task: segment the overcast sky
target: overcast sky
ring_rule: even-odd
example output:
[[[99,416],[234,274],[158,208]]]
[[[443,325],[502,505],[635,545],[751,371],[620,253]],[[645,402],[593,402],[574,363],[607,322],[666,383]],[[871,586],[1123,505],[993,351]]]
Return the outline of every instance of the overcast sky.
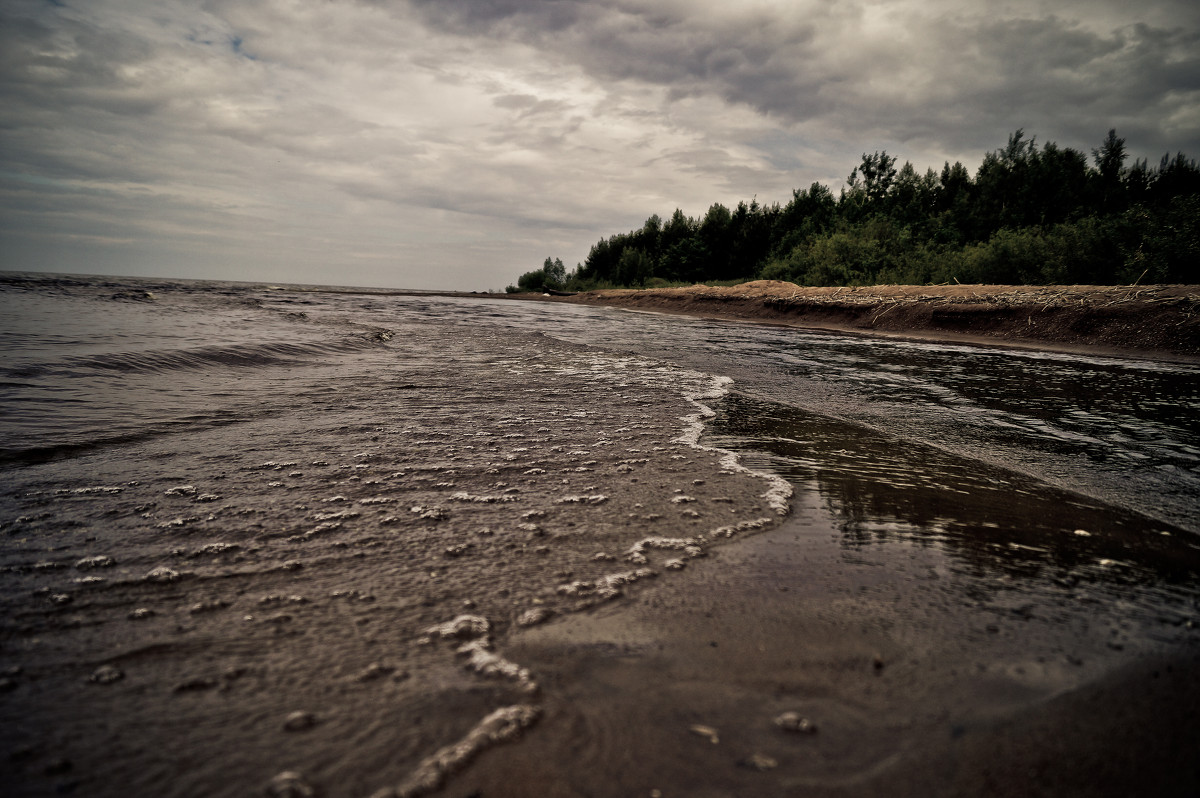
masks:
[[[652,213],[702,215],[711,203],[782,202],[817,180],[837,191],[863,153],[884,149],[920,170],[959,159],[972,171],[1015,130],[1090,153],[1114,126],[1134,156],[1156,160],[1169,149],[1200,158],[1200,4],[1192,0],[890,0],[587,0],[0,0],[0,269],[471,290],[500,289],[553,255],[574,266],[598,238],[637,227]]]

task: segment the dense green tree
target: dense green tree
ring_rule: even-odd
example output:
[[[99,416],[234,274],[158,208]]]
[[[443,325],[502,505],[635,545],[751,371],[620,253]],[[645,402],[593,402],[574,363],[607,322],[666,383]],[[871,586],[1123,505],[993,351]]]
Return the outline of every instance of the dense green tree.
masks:
[[[615,282],[627,286],[642,286],[652,277],[653,269],[653,260],[642,250],[629,247],[623,250],[618,262]]]
[[[692,273],[694,264],[699,260],[697,253],[692,251],[696,248],[694,238],[697,227],[696,223],[677,208],[663,228],[660,238],[659,262],[654,275],[670,281],[690,279],[684,275]]]
[[[791,252],[793,248],[833,228],[837,212],[837,203],[831,190],[822,184],[814,183],[806,190],[793,190],[793,199],[776,214],[771,235],[770,256],[781,257]]]
[[[918,175],[911,163],[906,161],[897,174],[893,185],[887,198],[887,215],[904,224],[924,228],[936,208],[938,189],[938,178],[931,168],[923,175]]]
[[[544,274],[546,284],[552,287],[561,288],[566,282],[567,277],[565,268],[561,259],[547,257],[544,262],[542,270]]]
[[[1171,283],[1194,284],[1200,283],[1200,193],[1175,196],[1159,207],[1140,205],[1126,212],[1125,221],[1130,228],[1139,231],[1140,235],[1127,237],[1124,242],[1124,270],[1120,277],[1121,283]]]
[[[937,210],[946,211],[960,204],[965,204],[969,199],[972,186],[972,180],[969,172],[961,162],[956,161],[952,167],[947,160],[944,165],[939,178],[939,190],[937,194]]]
[[[772,232],[781,209],[776,205],[767,207],[759,204],[755,198],[750,203],[740,202],[731,217],[730,230],[731,245],[729,255],[729,269],[730,279],[748,279],[754,276],[765,261],[772,246]]]
[[[1030,179],[1029,210],[1025,220],[1026,224],[1054,224],[1077,218],[1087,209],[1089,176],[1085,154],[1071,148],[1060,148],[1051,141],[1033,158]]]
[[[728,208],[718,202],[710,207],[701,221],[697,233],[706,256],[706,260],[695,265],[700,270],[687,278],[691,280],[709,279],[726,280],[734,278],[730,268],[730,260],[732,215]]]
[[[1149,168],[1146,159],[1137,159],[1124,175],[1123,186],[1125,190],[1127,204],[1136,205],[1145,202],[1149,199],[1149,192],[1153,173]]]
[[[1093,178],[1099,208],[1103,211],[1122,210],[1126,197],[1122,179],[1124,175],[1124,162],[1126,158],[1125,139],[1117,137],[1115,129],[1110,129],[1102,147],[1092,150],[1096,168]]]
[[[886,151],[877,152],[871,155],[863,153],[861,164],[853,169],[846,181],[846,189],[841,198],[846,214],[853,220],[861,217],[867,213],[879,211],[883,200],[888,194],[897,175],[895,166],[896,158],[887,155]]]
[[[1162,158],[1158,169],[1152,178],[1149,193],[1152,203],[1168,204],[1177,197],[1190,196],[1200,193],[1200,171],[1195,160],[1189,159],[1182,153],[1177,153],[1173,159],[1166,153]]]
[[[732,211],[716,202],[697,220],[677,209],[667,220],[652,214],[640,228],[598,240],[586,258],[569,276],[559,258],[547,258],[541,269],[521,276],[513,290],[704,281],[735,281],[758,277],[790,280],[808,285],[925,282],[1200,282],[1200,166],[1182,154],[1164,155],[1156,168],[1139,159],[1128,168],[1125,142],[1113,129],[1091,155],[1050,142],[1041,146],[1017,129],[1003,148],[986,153],[974,177],[960,161],[922,174],[908,161],[899,168],[885,150],[863,155],[838,196],[821,183],[796,191],[785,206],[740,202]]]

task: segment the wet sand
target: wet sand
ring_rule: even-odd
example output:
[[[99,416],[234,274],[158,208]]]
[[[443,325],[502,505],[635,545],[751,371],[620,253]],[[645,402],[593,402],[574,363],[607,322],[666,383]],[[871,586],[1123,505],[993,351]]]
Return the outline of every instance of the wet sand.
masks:
[[[1193,677],[1200,658],[1195,582],[1200,557],[1194,539],[1179,531],[1148,540],[1135,518],[1069,494],[1036,490],[977,464],[955,477],[955,464],[920,450],[890,451],[888,439],[843,429],[808,444],[820,466],[789,475],[797,487],[787,522],[719,549],[629,605],[513,634],[507,649],[542,675],[547,688],[546,717],[520,746],[487,754],[463,781],[464,795],[509,796],[726,796],[1195,795],[1200,781],[1200,683]],[[718,403],[715,441],[756,415],[742,401]],[[854,449],[876,472],[837,471],[826,450]],[[900,484],[897,476],[916,473],[923,465],[943,484],[924,488]],[[769,434],[801,438],[801,430],[772,429]]]
[[[1053,606],[979,612],[978,600],[939,596],[929,569],[933,559],[914,551],[906,562],[848,563],[828,543],[840,535],[818,506],[801,507],[787,524],[717,552],[679,581],[661,584],[635,604],[516,634],[508,650],[542,674],[550,695],[544,720],[519,746],[489,753],[463,778],[461,795],[510,796],[880,796],[1191,796],[1200,788],[1200,689],[1194,677],[1200,648],[1147,644],[1118,649],[1082,619],[1055,619]]]
[[[1200,286],[998,286],[994,285],[880,286],[840,288],[811,288],[780,281],[757,281],[730,287],[693,286],[684,288],[595,290],[566,297],[545,297],[553,300],[687,314],[707,318],[756,321],[832,331],[1083,352],[1195,359],[1200,356]]]

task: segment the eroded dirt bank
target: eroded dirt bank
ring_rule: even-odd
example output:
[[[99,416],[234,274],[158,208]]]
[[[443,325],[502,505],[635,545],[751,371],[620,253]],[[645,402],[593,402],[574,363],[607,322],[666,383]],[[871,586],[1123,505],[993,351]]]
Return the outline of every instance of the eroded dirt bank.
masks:
[[[1086,348],[1192,357],[1200,356],[1200,285],[1106,286],[1009,286],[981,285],[812,288],[779,281],[757,281],[730,287],[691,286],[686,288],[597,290],[565,297],[564,301],[679,313],[705,317],[789,324],[810,328],[1070,349]]]

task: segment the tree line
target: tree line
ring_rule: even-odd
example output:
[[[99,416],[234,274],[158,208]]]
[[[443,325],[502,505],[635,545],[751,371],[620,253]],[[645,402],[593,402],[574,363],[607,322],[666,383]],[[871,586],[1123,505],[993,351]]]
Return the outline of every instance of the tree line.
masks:
[[[819,182],[795,192],[787,205],[739,202],[732,210],[717,202],[699,219],[677,210],[666,220],[655,213],[638,229],[600,239],[584,261],[568,273],[561,260],[547,258],[541,269],[525,273],[509,291],[579,290],[776,279],[814,286],[947,283],[1068,284],[1200,283],[1200,166],[1182,153],[1164,156],[1156,167],[1141,159],[1129,164],[1124,141],[1113,129],[1091,155],[1050,142],[1040,146],[1018,129],[1003,148],[987,153],[974,176],[959,162],[919,174],[909,161],[900,166],[886,151],[864,154],[837,195]]]

